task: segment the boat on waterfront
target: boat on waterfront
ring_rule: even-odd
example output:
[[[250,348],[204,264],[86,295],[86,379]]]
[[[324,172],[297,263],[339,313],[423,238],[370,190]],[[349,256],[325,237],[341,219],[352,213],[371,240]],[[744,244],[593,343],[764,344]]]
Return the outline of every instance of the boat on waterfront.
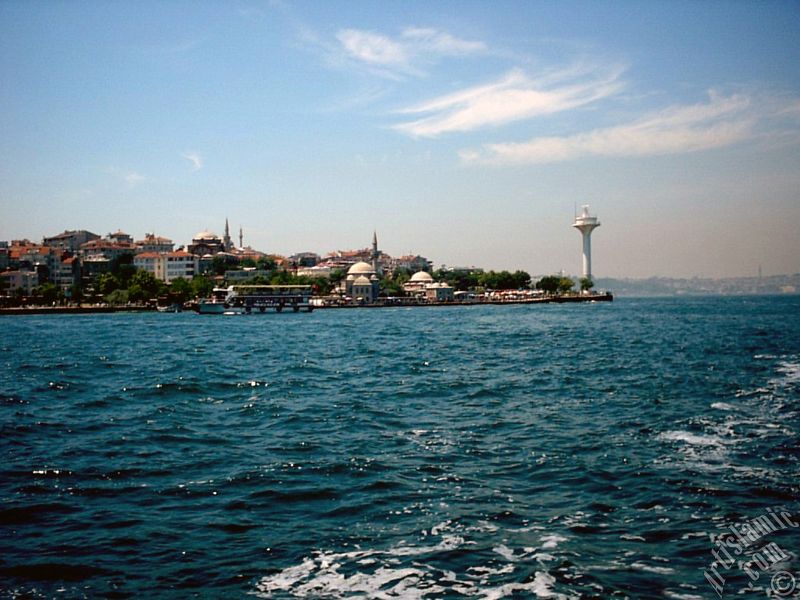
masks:
[[[296,312],[303,310],[310,313],[313,309],[313,305],[311,301],[312,291],[311,286],[303,285],[233,285],[226,288],[214,288],[210,297],[202,300],[198,304],[198,313],[203,314],[243,314],[264,313],[271,309],[281,313],[284,309]]]
[[[169,305],[160,305],[156,307],[157,311],[163,313],[174,313],[181,312],[182,308],[181,304],[171,304]]]
[[[210,297],[200,300],[197,305],[197,312],[200,314],[224,314],[229,307],[228,300],[228,288],[214,288]]]

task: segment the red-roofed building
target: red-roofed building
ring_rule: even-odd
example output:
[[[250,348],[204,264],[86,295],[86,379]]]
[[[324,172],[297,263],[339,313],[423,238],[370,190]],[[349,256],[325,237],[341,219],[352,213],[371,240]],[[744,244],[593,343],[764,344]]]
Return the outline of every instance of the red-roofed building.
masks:
[[[50,237],[43,238],[43,245],[56,249],[75,253],[80,249],[81,245],[93,240],[100,239],[100,236],[91,232],[84,230],[67,230],[60,234]]]
[[[93,240],[81,245],[80,252],[85,257],[101,255],[110,260],[116,259],[124,255],[134,255],[136,248],[132,242],[121,242],[105,239],[99,239]]]
[[[143,240],[139,240],[135,242],[137,252],[154,252],[158,253],[167,252],[172,252],[174,248],[174,244],[172,240],[164,237],[160,237],[148,232],[145,236]]]

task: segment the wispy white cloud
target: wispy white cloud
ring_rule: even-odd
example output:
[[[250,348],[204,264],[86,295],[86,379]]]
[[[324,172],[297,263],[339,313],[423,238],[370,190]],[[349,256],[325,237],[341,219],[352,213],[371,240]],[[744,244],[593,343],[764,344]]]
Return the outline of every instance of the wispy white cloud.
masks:
[[[565,161],[587,156],[607,156],[612,157],[678,154],[728,146],[752,137],[758,118],[750,109],[751,101],[747,95],[735,95],[724,97],[711,93],[708,102],[691,105],[678,105],[653,113],[627,124],[566,136],[539,137],[523,143],[497,143],[484,145],[480,150],[470,149],[462,150],[459,155],[464,162],[502,165],[548,163]]]
[[[401,37],[407,48],[413,49],[415,53],[426,52],[433,54],[445,56],[457,56],[486,51],[487,47],[485,43],[481,41],[464,40],[433,28],[411,27],[403,30]]]
[[[135,171],[132,171],[124,174],[123,178],[128,185],[132,187],[137,185],[142,182],[146,180],[146,177]]]
[[[342,29],[335,35],[340,45],[339,50],[352,63],[368,68],[373,73],[395,79],[407,76],[421,76],[425,74],[425,67],[440,58],[447,56],[461,56],[487,50],[486,44],[480,41],[463,40],[448,33],[431,28],[412,27],[404,29],[398,36],[393,37],[375,32],[356,29]]]
[[[118,168],[120,167],[111,166],[104,169],[106,173],[111,175],[123,182],[129,187],[134,187],[147,180],[147,177],[133,170]]]
[[[336,37],[345,49],[352,57],[365,63],[386,66],[406,66],[409,60],[409,56],[401,44],[385,36],[371,32],[351,29],[346,29],[339,32]]]
[[[445,133],[469,131],[555,113],[579,107],[612,95],[620,91],[624,85],[620,79],[623,70],[620,66],[601,69],[581,66],[532,78],[520,69],[515,69],[498,81],[465,89],[401,110],[400,114],[430,114],[423,118],[392,126],[398,131],[414,137],[434,137]]]
[[[195,152],[187,152],[182,154],[182,157],[190,162],[192,166],[192,171],[200,171],[203,167],[203,161],[202,157],[199,153]]]

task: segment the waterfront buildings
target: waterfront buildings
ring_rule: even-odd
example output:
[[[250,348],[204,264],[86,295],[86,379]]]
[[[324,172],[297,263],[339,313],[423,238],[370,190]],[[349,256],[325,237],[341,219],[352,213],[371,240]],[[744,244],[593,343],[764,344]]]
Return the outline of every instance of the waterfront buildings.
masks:
[[[199,265],[199,257],[184,251],[162,253],[152,252],[141,253],[135,256],[133,263],[135,267],[146,271],[168,284],[178,278],[191,279],[198,273]]]
[[[192,242],[187,247],[187,251],[192,254],[198,256],[213,255],[226,251],[225,244],[222,239],[214,233],[208,230],[199,232],[192,238]]]
[[[100,236],[91,232],[85,230],[69,231],[65,230],[63,233],[43,238],[43,245],[55,249],[75,253],[79,250],[82,245],[90,241],[100,239]]]
[[[403,285],[404,291],[409,295],[426,300],[430,302],[444,302],[453,301],[455,297],[453,287],[443,282],[438,283],[434,281],[432,276],[427,271],[419,271],[412,275],[408,282]]]
[[[137,252],[141,253],[145,252],[166,253],[174,251],[174,244],[172,240],[164,237],[157,236],[152,233],[146,233],[144,239],[135,242]]]

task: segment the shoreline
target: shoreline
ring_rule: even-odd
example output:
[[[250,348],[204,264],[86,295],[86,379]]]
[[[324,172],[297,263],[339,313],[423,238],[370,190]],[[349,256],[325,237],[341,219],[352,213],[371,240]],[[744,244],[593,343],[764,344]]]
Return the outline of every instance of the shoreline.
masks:
[[[319,306],[315,306],[313,310],[342,309],[354,309],[363,308],[370,309],[385,308],[434,307],[459,307],[491,305],[495,306],[529,304],[551,304],[597,302],[613,302],[613,294],[609,292],[603,294],[567,296],[558,296],[534,298],[501,300],[466,301],[450,302],[416,303],[381,303],[360,305],[356,304],[350,304]]]
[[[314,306],[313,310],[344,309],[369,309],[388,308],[463,307],[489,305],[498,306],[505,305],[598,302],[608,302],[613,301],[613,293],[579,296],[560,296],[523,299],[425,303],[400,302],[396,303],[356,304],[349,304],[318,306]],[[0,315],[66,314],[101,314],[135,312],[156,312],[155,308],[140,306],[33,306],[29,307],[16,307],[0,308]]]

